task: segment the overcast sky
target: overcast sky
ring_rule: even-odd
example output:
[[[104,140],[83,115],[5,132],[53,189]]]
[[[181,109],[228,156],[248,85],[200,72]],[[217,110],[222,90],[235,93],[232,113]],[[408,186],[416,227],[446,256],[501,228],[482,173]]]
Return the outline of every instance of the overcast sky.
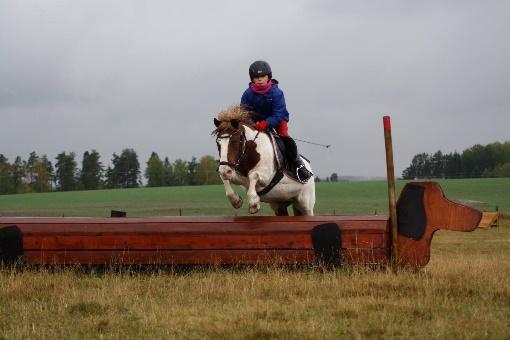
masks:
[[[96,149],[102,156],[102,162],[109,165],[112,154],[126,148],[135,148],[144,167],[152,150],[172,160],[218,154],[211,134],[213,117],[223,108],[238,102],[248,83],[248,65],[257,58],[268,61],[285,94],[290,117],[290,134],[297,138],[332,145],[329,149],[298,143],[301,152],[310,158],[316,173],[322,177],[337,171],[340,175],[385,176],[385,164],[382,116],[388,113],[392,119],[394,151],[397,177],[418,152],[461,151],[473,145],[510,140],[510,1],[338,1],[334,0],[244,1],[68,1],[0,0],[0,151],[12,161],[17,154],[26,160],[31,151],[48,155],[53,161],[57,153],[75,151],[79,163],[84,150]]]

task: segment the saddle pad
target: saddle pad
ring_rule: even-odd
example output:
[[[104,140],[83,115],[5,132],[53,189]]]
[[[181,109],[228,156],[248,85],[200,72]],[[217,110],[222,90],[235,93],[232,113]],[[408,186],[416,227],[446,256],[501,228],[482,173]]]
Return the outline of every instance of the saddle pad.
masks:
[[[288,153],[284,142],[280,135],[279,135],[274,131],[270,131],[269,134],[275,155],[275,165],[277,169],[283,169],[286,176],[296,181],[297,182],[301,183],[297,177],[297,171],[294,160],[290,157]],[[310,162],[305,156],[300,155],[305,161]]]

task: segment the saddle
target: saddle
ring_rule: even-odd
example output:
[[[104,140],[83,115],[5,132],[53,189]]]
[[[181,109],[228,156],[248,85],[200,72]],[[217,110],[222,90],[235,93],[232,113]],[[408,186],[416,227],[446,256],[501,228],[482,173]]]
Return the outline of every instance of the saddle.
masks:
[[[306,183],[309,180],[303,181],[297,176],[298,168],[296,163],[297,153],[296,147],[294,141],[287,137],[283,138],[273,129],[265,132],[267,132],[273,148],[275,156],[276,173],[268,186],[256,193],[260,196],[267,194],[285,175],[295,181],[302,184]],[[309,162],[307,158],[301,155],[298,156]]]
[[[270,140],[271,140],[275,155],[275,162],[277,169],[281,169],[288,177],[296,181],[296,182],[303,183],[296,175],[297,171],[297,168],[295,160],[296,156],[294,153],[288,150],[293,147],[288,145],[288,139],[281,136],[273,130],[269,132]],[[307,158],[299,154],[299,156],[306,160],[306,161],[310,162]],[[297,152],[296,150],[293,152]]]

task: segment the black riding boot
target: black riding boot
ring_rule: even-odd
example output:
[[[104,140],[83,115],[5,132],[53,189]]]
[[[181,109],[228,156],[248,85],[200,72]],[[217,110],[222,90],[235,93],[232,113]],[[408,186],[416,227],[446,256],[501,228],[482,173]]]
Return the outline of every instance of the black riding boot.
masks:
[[[307,182],[309,178],[313,176],[313,173],[306,168],[304,163],[302,159],[297,150],[296,142],[290,137],[285,136],[281,136],[281,137],[285,144],[287,156],[287,159],[292,168],[297,172],[295,174],[298,180],[303,183]]]
[[[299,155],[298,156],[298,157],[295,162],[296,162],[296,174],[298,178],[299,181],[303,183],[307,182],[313,175],[313,173],[307,169],[303,161]]]

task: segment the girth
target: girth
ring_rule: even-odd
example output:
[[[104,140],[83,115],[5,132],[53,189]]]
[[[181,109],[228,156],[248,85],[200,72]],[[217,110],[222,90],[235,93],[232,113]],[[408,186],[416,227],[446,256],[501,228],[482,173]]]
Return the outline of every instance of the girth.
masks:
[[[272,190],[281,180],[284,176],[285,172],[284,157],[283,153],[281,152],[281,148],[279,147],[274,134],[270,132],[267,132],[272,145],[275,157],[274,158],[275,166],[277,170],[270,183],[266,187],[259,191],[257,191],[257,196],[262,196],[266,194]]]
[[[284,176],[284,172],[283,168],[279,168],[281,169],[278,169],[268,186],[267,186],[263,189],[259,191],[257,191],[257,195],[260,196],[262,196],[266,194],[272,190],[281,180]]]

